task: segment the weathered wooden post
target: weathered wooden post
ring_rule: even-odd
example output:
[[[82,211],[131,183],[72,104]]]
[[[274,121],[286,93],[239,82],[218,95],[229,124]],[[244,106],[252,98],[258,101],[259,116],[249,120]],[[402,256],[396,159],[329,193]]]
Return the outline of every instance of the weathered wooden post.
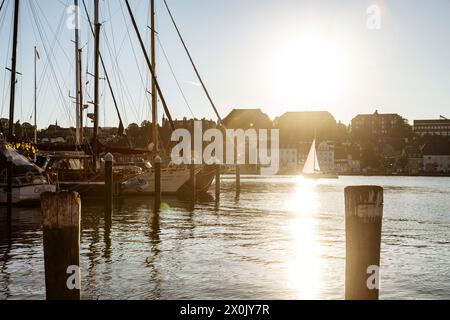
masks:
[[[156,156],[154,160],[155,178],[155,202],[154,206],[155,212],[159,211],[161,207],[161,164],[162,160],[160,156]]]
[[[381,235],[383,210],[383,188],[378,186],[352,186],[345,188],[345,213],[346,235],[346,251],[345,298],[348,300],[377,300],[379,296],[379,278]]]
[[[216,165],[215,180],[215,200],[218,201],[220,200],[221,185],[220,178],[220,172],[221,168],[220,164],[218,164]]]
[[[113,154],[109,153],[105,155],[105,220],[107,223],[111,222],[112,218],[113,202],[114,186],[113,181]]]
[[[44,260],[45,272],[46,296],[48,300],[80,300],[80,260],[79,256],[80,252],[80,235],[81,203],[79,193],[71,192],[64,192],[52,193],[48,192],[41,195],[41,208],[43,216]]]
[[[190,172],[191,190],[191,200],[195,205],[196,199],[196,184],[195,165],[195,161],[193,156],[192,161],[192,162],[190,166]]]
[[[238,164],[236,164],[236,168],[235,173],[236,177],[236,196],[239,196],[241,191],[240,172],[240,165]]]
[[[10,219],[12,215],[12,195],[13,167],[12,157],[9,155],[7,158],[7,207],[7,218]]]

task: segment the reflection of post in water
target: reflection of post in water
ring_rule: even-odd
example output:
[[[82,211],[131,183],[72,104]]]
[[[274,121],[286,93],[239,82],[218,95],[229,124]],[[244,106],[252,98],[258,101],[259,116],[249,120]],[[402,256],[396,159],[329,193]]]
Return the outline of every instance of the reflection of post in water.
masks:
[[[111,243],[112,245],[111,233],[112,223],[105,221],[104,234],[104,253],[103,257],[105,258],[107,263],[111,262]]]
[[[150,279],[154,285],[153,295],[152,299],[159,299],[161,296],[161,283],[159,275],[159,271],[157,266],[155,266],[155,262],[160,253],[159,245],[160,243],[160,212],[154,212],[150,222],[151,223],[150,228],[149,236],[151,245],[150,252],[151,256],[147,257],[146,262],[147,266],[151,269],[150,274]]]
[[[2,236],[0,236],[0,248],[4,248],[4,252],[1,259],[1,264],[0,271],[1,279],[0,283],[4,286],[1,291],[5,295],[1,297],[0,295],[1,299],[6,299],[10,298],[11,294],[9,286],[10,286],[10,274],[7,270],[7,266],[9,261],[12,244],[12,220],[10,215],[7,215],[6,219],[0,223]]]
[[[96,276],[95,272],[95,268],[98,263],[98,258],[100,257],[100,253],[98,247],[100,240],[100,234],[99,229],[101,217],[104,213],[104,209],[103,206],[95,207],[89,207],[90,219],[84,219],[87,224],[85,228],[91,229],[90,234],[91,240],[86,254],[89,261],[87,278],[87,286],[91,287],[95,284]],[[83,237],[90,237],[86,233]],[[88,213],[85,210],[84,214]]]

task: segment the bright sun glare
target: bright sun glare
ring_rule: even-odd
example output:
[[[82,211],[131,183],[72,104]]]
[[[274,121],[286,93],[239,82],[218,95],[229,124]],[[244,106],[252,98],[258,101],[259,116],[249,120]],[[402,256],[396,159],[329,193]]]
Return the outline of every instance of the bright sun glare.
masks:
[[[275,46],[269,58],[268,69],[268,76],[271,90],[274,99],[288,105],[297,106],[322,107],[329,104],[331,100],[335,99],[341,91],[341,87],[344,79],[344,56],[336,41],[317,30],[305,30],[297,34],[283,37]]]
[[[289,211],[295,214],[291,226],[292,234],[294,242],[295,250],[288,267],[289,273],[290,284],[296,291],[299,299],[315,299],[321,286],[321,262],[320,258],[321,248],[318,242],[317,235],[317,200],[316,181],[305,179],[300,176],[297,180],[297,185],[296,192],[293,194],[291,202],[287,204]]]

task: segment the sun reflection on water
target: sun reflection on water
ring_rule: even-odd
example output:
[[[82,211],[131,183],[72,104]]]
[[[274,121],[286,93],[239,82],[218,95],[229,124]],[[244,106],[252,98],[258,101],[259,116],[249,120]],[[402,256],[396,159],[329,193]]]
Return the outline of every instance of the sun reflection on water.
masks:
[[[289,285],[296,291],[298,299],[315,299],[322,285],[321,268],[321,261],[320,257],[321,251],[317,233],[317,208],[318,206],[317,181],[298,177],[296,183],[296,190],[288,204],[288,210],[294,214],[293,220],[290,224],[289,229],[292,235],[293,255],[288,261],[289,281]]]

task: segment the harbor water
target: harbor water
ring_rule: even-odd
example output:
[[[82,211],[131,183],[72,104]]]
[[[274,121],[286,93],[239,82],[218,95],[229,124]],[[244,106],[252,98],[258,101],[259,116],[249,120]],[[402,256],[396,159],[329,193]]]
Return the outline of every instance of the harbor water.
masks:
[[[103,203],[83,198],[82,211],[81,253],[82,299],[344,299],[345,250],[344,187],[351,185],[381,185],[385,196],[381,256],[381,299],[450,299],[450,177],[342,177],[336,180],[308,180],[295,176],[277,177],[241,176],[241,195],[236,198],[233,177],[225,176],[222,181],[222,193],[220,203],[216,205],[213,196],[203,198],[193,207],[185,200],[166,196],[163,211],[158,215],[154,215],[152,198],[125,198],[116,203],[111,229],[105,229]],[[0,214],[0,299],[45,299],[43,245],[40,209],[14,208],[11,224],[6,221],[6,209],[2,207]]]

